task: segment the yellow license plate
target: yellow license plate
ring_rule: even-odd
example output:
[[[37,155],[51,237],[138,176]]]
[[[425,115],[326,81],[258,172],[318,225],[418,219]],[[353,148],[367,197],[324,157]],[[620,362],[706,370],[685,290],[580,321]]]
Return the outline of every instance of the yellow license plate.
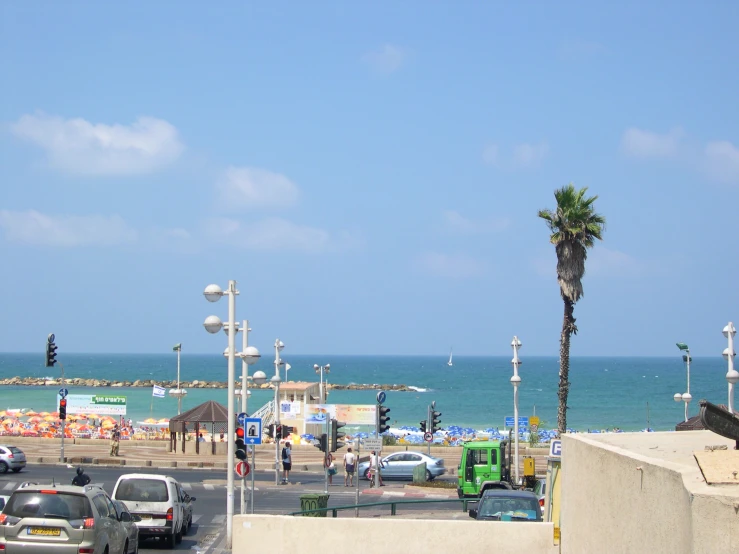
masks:
[[[152,516],[148,514],[145,514],[140,516],[142,520],[151,520],[152,518]]]
[[[28,535],[53,536],[60,536],[61,530],[60,528],[33,527],[28,527]]]

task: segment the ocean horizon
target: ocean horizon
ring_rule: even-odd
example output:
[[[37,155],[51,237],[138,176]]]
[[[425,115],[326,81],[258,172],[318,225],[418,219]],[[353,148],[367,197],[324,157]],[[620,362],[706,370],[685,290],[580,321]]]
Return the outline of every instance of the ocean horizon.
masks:
[[[503,429],[505,417],[513,415],[513,397],[511,356],[454,356],[454,366],[448,367],[446,356],[296,355],[284,357],[292,367],[286,377],[291,381],[319,381],[312,364],[331,364],[326,381],[334,384],[405,385],[417,389],[409,392],[388,391],[385,405],[389,407],[392,426],[417,425],[426,417],[426,408],[432,400],[442,414],[441,427],[456,425],[478,429],[491,427]],[[684,404],[674,402],[673,394],[686,392],[686,369],[680,355],[667,357],[589,356],[571,358],[568,427],[580,431],[620,428],[626,431],[638,431],[648,427],[657,430],[674,430],[676,424],[684,419]],[[104,379],[114,381],[175,380],[177,368],[176,353],[163,354],[65,354],[58,359],[64,364],[65,378]],[[542,428],[556,428],[559,358],[555,357],[524,356],[519,371],[522,380],[519,390],[519,416],[540,416]],[[689,416],[698,415],[698,400],[704,398],[718,404],[727,403],[726,362],[722,357],[694,358],[691,364],[690,391],[693,397]],[[115,389],[116,394],[127,396],[127,417],[140,422],[149,417],[167,418],[177,414],[177,401],[171,397],[153,398],[151,388],[121,387]],[[0,391],[0,409],[19,408],[54,411],[57,387],[1,386]],[[0,379],[15,377],[60,377],[60,367],[45,368],[43,353],[0,353]],[[181,353],[181,381],[226,381],[226,360],[222,355]],[[375,404],[375,390],[334,390],[329,394],[328,403]],[[226,405],[228,392],[224,389],[190,389],[183,401],[183,412],[211,398]],[[251,389],[248,412],[253,412],[274,397],[271,390]],[[274,374],[272,359],[263,358],[249,368],[250,375],[260,369],[270,376]],[[105,389],[68,386],[70,394],[98,394]],[[236,377],[241,375],[241,362],[237,359]]]

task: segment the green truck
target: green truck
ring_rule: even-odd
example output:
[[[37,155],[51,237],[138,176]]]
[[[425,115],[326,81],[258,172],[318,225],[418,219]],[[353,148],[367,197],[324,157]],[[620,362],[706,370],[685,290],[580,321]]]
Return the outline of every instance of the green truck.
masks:
[[[514,489],[510,470],[511,466],[511,454],[508,440],[501,441],[473,441],[464,443],[461,460],[458,469],[458,486],[457,490],[459,498],[468,497],[480,497],[486,489]]]

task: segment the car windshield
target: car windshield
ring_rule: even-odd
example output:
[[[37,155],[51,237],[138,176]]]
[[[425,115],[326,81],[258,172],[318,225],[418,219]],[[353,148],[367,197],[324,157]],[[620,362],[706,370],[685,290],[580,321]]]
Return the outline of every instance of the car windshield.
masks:
[[[164,502],[168,501],[168,493],[165,481],[156,479],[124,479],[119,485],[114,496],[118,500],[127,501],[150,502]]]
[[[30,517],[37,518],[57,518],[73,520],[93,517],[89,500],[86,496],[54,491],[53,493],[33,491],[15,491],[3,510],[4,514],[20,518]]]
[[[487,497],[482,500],[478,509],[478,518],[487,518],[503,520],[537,520],[539,515],[537,499],[531,498],[505,497]]]

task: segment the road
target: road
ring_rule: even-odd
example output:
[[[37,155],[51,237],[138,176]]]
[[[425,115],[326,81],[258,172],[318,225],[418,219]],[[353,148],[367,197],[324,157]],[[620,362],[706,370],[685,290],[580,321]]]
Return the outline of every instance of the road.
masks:
[[[174,550],[199,552],[205,554],[215,552],[225,533],[226,507],[226,473],[222,470],[159,468],[138,469],[130,468],[93,466],[85,469],[93,483],[101,485],[111,495],[119,475],[133,472],[167,474],[178,480],[186,491],[196,499],[192,529]],[[255,473],[254,514],[283,514],[300,510],[300,496],[309,493],[324,493],[324,477],[322,472],[292,472],[291,484],[279,486],[274,485],[274,472],[260,471]],[[30,464],[22,473],[9,473],[0,475],[0,494],[10,495],[22,482],[52,483],[69,484],[75,473],[75,469],[56,465]],[[343,479],[334,479],[334,485],[329,488],[329,507],[355,505],[355,489],[344,487]],[[460,512],[460,506],[455,503],[435,503],[431,504],[414,504],[403,507],[397,511],[425,511]],[[365,504],[390,500],[400,500],[401,497],[363,493],[369,486],[367,481],[360,481],[359,504]],[[390,514],[389,506],[363,508],[360,512],[361,517],[373,517]],[[143,554],[164,550],[165,546],[155,540],[143,542],[139,551]],[[400,495],[404,482],[388,482],[383,492]],[[236,479],[234,513],[240,513],[240,481]],[[354,517],[354,510],[339,511],[339,517]]]

